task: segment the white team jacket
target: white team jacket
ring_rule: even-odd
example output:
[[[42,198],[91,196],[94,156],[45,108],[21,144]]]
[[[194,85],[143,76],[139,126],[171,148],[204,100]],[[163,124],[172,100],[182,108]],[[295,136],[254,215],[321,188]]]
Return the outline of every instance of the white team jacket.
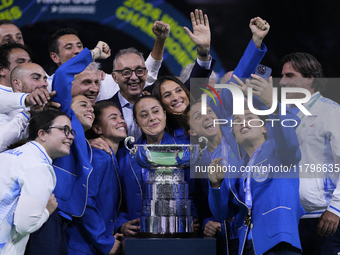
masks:
[[[340,169],[340,105],[329,99],[322,97],[318,91],[312,95],[311,100],[303,105],[312,115],[304,117],[301,111],[297,114],[302,120],[296,131],[300,145],[302,156],[299,169],[300,173],[300,201],[307,213],[303,218],[310,218],[319,217],[326,209],[340,217],[340,185],[339,181]]]
[[[0,255],[8,254],[15,255],[24,254],[25,249],[29,236],[29,234],[39,229],[42,225],[49,217],[49,213],[46,207],[49,198],[56,184],[56,178],[52,165],[52,160],[47,154],[45,150],[39,143],[33,141],[12,150],[8,150],[0,154]]]
[[[1,152],[7,149],[7,146],[23,138],[27,137],[27,133],[26,129],[29,123],[30,114],[25,108],[25,99],[27,95],[26,93],[13,93],[11,88],[0,85],[0,152]]]

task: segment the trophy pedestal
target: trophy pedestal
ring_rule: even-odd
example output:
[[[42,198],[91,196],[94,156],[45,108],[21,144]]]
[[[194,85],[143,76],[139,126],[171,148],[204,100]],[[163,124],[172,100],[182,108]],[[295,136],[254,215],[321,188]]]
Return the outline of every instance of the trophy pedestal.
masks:
[[[139,237],[146,236],[150,237],[152,236],[165,237],[165,234],[178,234],[183,237],[188,236],[188,237],[193,236],[194,229],[193,228],[194,224],[191,209],[191,201],[189,198],[189,189],[188,185],[184,179],[184,170],[173,168],[162,168],[154,170],[142,170],[143,174],[144,188],[142,205],[143,203],[142,214],[140,218],[141,233],[144,233]]]
[[[161,236],[164,234],[181,234],[185,233],[188,234],[193,234],[193,216],[146,216],[148,217],[142,216],[140,223],[141,229],[141,233],[158,234]],[[183,234],[182,237],[186,237]],[[187,235],[192,236],[194,235]]]
[[[186,255],[190,254],[201,255],[212,255],[216,254],[216,238],[146,238],[124,237],[122,243],[122,255],[152,255],[156,254],[169,255]]]
[[[192,202],[189,195],[189,186],[187,182],[189,171],[189,167],[191,163],[195,164],[202,155],[203,150],[207,148],[208,142],[206,138],[199,138],[206,143],[204,149],[201,149],[199,145],[183,144],[135,144],[131,150],[126,144],[130,141],[134,141],[134,137],[127,137],[124,142],[125,146],[135,158],[137,163],[142,167],[142,212],[140,218],[140,232],[139,237],[190,237],[195,236],[194,231],[194,222],[192,214]]]

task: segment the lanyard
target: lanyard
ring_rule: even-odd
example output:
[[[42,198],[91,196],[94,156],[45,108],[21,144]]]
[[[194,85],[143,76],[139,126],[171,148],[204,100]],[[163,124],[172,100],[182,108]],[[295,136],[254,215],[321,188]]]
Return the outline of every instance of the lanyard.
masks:
[[[229,165],[228,164],[228,160],[229,150],[230,149],[228,144],[224,136],[222,136],[222,156],[223,158],[221,164],[225,166]]]
[[[228,164],[228,160],[229,150],[230,150],[229,145],[226,140],[224,136],[222,135],[221,143],[220,145],[221,147],[219,151],[217,151],[217,147],[214,152],[219,152],[221,154],[217,155],[214,153],[212,154],[209,150],[207,150],[211,161],[216,158],[219,158],[220,155],[222,157],[222,161],[221,164],[225,166],[229,165]],[[213,155],[214,154],[214,157]]]
[[[262,145],[259,147],[258,147],[251,157],[247,165],[248,167],[249,165],[249,170],[247,174],[246,181],[246,190],[245,199],[245,203],[250,210],[252,207],[252,197],[250,183],[251,185],[251,169],[254,164],[257,157],[260,151],[261,151]]]

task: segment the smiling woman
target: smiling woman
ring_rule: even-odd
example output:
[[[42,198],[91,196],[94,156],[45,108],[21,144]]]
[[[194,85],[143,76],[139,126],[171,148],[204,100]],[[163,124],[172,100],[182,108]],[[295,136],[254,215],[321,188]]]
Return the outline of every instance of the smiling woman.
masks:
[[[272,250],[288,252],[285,254],[301,254],[301,247],[298,230],[299,219],[305,213],[300,203],[298,174],[293,171],[266,171],[272,167],[285,168],[289,169],[299,162],[302,157],[294,128],[288,126],[275,125],[271,127],[273,138],[266,139],[267,130],[265,126],[249,126],[245,122],[251,120],[261,122],[259,117],[246,110],[244,115],[234,115],[234,121],[238,123],[233,125],[233,133],[237,142],[247,153],[235,164],[237,172],[231,173],[209,173],[211,187],[209,193],[209,203],[211,210],[215,217],[221,220],[231,218],[237,215],[233,224],[237,227],[240,242],[239,250],[253,251],[257,254],[270,254]],[[286,218],[290,224],[276,224],[279,218]],[[281,120],[288,116],[270,114],[269,119],[279,118]],[[299,122],[298,117],[287,109],[289,117]],[[221,165],[221,162],[215,161],[211,165]],[[246,172],[242,169],[251,169]],[[289,238],[285,237],[289,232]]]
[[[207,105],[207,114],[202,116],[201,111],[201,102],[197,102],[191,106],[190,111],[186,114],[188,114],[187,118],[190,123],[187,124],[190,126],[190,134],[193,140],[201,136],[207,137],[209,141],[208,150],[213,153],[217,147],[221,146],[222,137],[226,135],[223,134],[219,124],[215,124],[214,121],[217,117],[213,110]],[[229,141],[228,137],[229,137],[228,131],[225,131],[228,142]]]
[[[77,135],[71,147],[70,154],[61,158],[54,160],[53,165],[56,176],[58,180],[54,193],[58,201],[59,212],[52,215],[46,224],[45,223],[39,231],[30,236],[29,243],[26,250],[26,254],[65,254],[65,249],[67,252],[66,233],[65,229],[68,222],[72,219],[72,215],[77,216],[83,215],[86,207],[88,192],[88,179],[92,170],[91,160],[92,156],[92,151],[85,137],[84,130],[90,128],[94,119],[93,110],[89,99],[84,96],[75,97],[73,103],[71,93],[72,83],[75,79],[75,75],[81,73],[92,61],[92,56],[91,51],[85,48],[75,57],[71,59],[59,67],[54,76],[52,86],[57,95],[53,99],[61,105],[60,110],[65,113],[70,119],[74,130],[76,130]],[[53,132],[62,132],[57,128],[53,128]],[[71,105],[75,107],[75,111],[72,110]],[[53,239],[53,242],[48,241]]]
[[[146,143],[155,144],[159,144],[164,135],[164,131],[166,127],[166,115],[164,110],[161,104],[155,97],[151,96],[146,96],[139,98],[136,102],[134,106],[133,113],[135,120],[138,126],[142,131],[146,139]]]
[[[116,104],[110,101],[102,101],[94,104],[94,111],[95,119],[93,123],[92,128],[86,134],[87,138],[90,139],[97,138],[101,138],[107,142],[112,150],[113,154],[116,154],[117,150],[118,150],[119,144],[123,139],[127,137],[127,125],[122,114],[118,108]]]
[[[234,123],[239,123],[233,125],[233,133],[235,137],[237,143],[239,143],[246,151],[250,156],[253,154],[250,149],[249,153],[248,153],[249,147],[257,149],[261,144],[265,142],[266,138],[267,130],[264,125],[256,125],[263,122],[260,117],[250,112],[250,110],[245,110],[245,115],[235,115],[233,118]],[[251,121],[254,125],[248,125]]]
[[[117,155],[119,162],[120,169],[125,169],[121,172],[122,177],[123,204],[125,204],[118,217],[117,226],[125,236],[135,236],[140,229],[139,223],[142,207],[142,195],[143,175],[141,166],[138,165],[135,157],[131,157],[130,152],[125,147],[119,149]],[[133,113],[135,121],[143,133],[142,137],[135,143],[139,144],[188,144],[189,140],[174,137],[167,131],[166,124],[166,114],[160,101],[156,97],[148,95],[139,98],[134,104]]]
[[[2,212],[0,216],[0,253],[5,254],[24,254],[25,249],[30,233],[38,230],[47,220],[57,207],[57,203],[52,192],[56,184],[56,177],[52,165],[52,160],[69,154],[74,137],[74,133],[71,127],[71,123],[68,117],[64,113],[52,110],[47,110],[39,113],[31,119],[29,127],[29,138],[18,142],[17,145],[24,143],[24,145],[17,147],[14,145],[8,150],[0,154],[0,205]]]
[[[175,77],[170,75],[166,75],[157,79],[154,85],[152,93],[157,99],[161,101],[163,107],[166,113],[168,120],[170,132],[176,136],[187,138],[186,134],[184,131],[185,123],[185,118],[181,115],[190,104],[190,92],[186,87],[180,80]]]
[[[116,221],[121,202],[121,196],[120,173],[117,159],[115,155],[118,149],[119,143],[127,136],[126,131],[126,124],[120,111],[112,102],[106,101],[102,101],[94,105],[95,122],[94,120],[92,128],[87,134],[95,133],[99,137],[103,139],[109,143],[111,148],[111,155],[102,150],[94,148],[92,150],[93,156],[92,164],[93,170],[89,178],[88,189],[88,196],[86,209],[80,221],[76,221],[69,225],[67,229],[69,236],[69,249],[68,254],[79,254],[79,252],[89,254],[114,254],[117,250],[120,244],[119,238],[121,234],[112,235],[116,230]]]
[[[77,118],[83,127],[84,131],[84,132],[90,129],[94,120],[95,115],[94,117],[93,108],[91,102],[88,98],[83,95],[77,95],[72,98],[71,105],[72,110],[74,111]]]

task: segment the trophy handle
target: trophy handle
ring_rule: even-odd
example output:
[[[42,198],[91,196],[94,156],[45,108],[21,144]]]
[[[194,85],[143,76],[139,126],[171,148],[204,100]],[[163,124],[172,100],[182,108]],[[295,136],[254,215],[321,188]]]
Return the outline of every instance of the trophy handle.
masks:
[[[199,148],[199,155],[202,156],[204,150],[207,149],[209,142],[207,138],[203,136],[202,136],[198,138],[198,142],[200,143],[205,142],[205,147],[203,149]]]
[[[135,142],[135,138],[132,136],[127,136],[129,137],[125,138],[124,143],[125,148],[129,150],[130,154],[135,154],[135,149],[130,149],[128,146],[128,142],[130,142],[131,140],[132,143]]]

